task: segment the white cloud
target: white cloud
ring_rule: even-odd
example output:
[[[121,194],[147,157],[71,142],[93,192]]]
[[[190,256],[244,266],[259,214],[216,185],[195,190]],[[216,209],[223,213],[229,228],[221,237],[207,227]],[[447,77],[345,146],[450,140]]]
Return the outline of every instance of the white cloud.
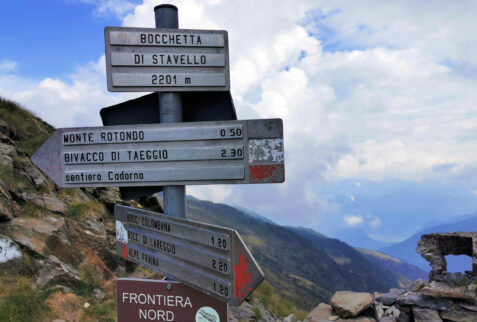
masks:
[[[382,222],[381,219],[376,216],[371,215],[367,214],[369,215],[366,215],[366,220],[370,227],[374,229],[376,229],[382,226]]]
[[[327,182],[353,179],[357,188],[362,180],[402,179],[407,180],[446,179],[450,180],[477,163],[477,116],[475,112],[477,65],[476,4],[469,2],[435,1],[434,6],[412,1],[386,1],[364,0],[357,5],[355,1],[274,1],[178,0],[171,2],[179,7],[180,28],[227,30],[229,35],[232,92],[239,119],[283,117],[285,137],[286,183],[279,185],[254,186],[194,187],[189,190],[200,198],[239,204],[251,207],[280,222],[306,225],[323,221],[326,216],[341,211],[332,196],[317,193]],[[0,95],[19,101],[56,126],[76,126],[99,125],[99,109],[142,94],[112,94],[107,92],[104,71],[104,57],[72,71],[69,79],[46,78],[39,81],[22,77],[15,73],[15,66],[0,68]],[[114,11],[116,15],[124,17],[122,26],[154,27],[153,7],[161,3],[149,0],[131,9],[130,1],[82,0],[96,5],[98,12]],[[366,222],[378,228],[380,222],[377,217]]]
[[[11,72],[15,71],[18,65],[18,63],[17,62],[6,59],[4,59],[0,61],[0,72]]]
[[[89,126],[97,126],[102,125],[99,114],[100,109],[140,95],[136,93],[131,94],[125,93],[114,95],[109,94],[106,89],[105,68],[104,55],[96,61],[77,68],[68,81],[50,78],[46,78],[39,81],[22,77],[15,74],[0,74],[0,95],[18,102],[32,111],[37,115],[56,127]]]
[[[128,13],[135,8],[135,4],[133,2],[125,0],[76,0],[84,3],[91,4],[95,6],[95,14],[108,14],[110,13],[121,19]]]
[[[347,226],[353,227],[359,225],[363,223],[363,219],[361,215],[351,215],[343,217],[343,220]]]

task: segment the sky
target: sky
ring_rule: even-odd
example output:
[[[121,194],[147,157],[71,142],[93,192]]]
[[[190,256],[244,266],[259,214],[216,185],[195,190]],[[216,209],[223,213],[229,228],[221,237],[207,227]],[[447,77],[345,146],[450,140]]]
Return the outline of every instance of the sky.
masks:
[[[284,184],[188,186],[186,192],[198,198],[245,207],[283,225],[306,226],[332,236],[347,226],[362,230],[377,240],[391,242],[406,238],[430,222],[442,222],[477,211],[477,23],[477,1],[353,0],[302,0],[288,1],[266,0],[180,0],[168,2],[179,7],[179,28],[227,30],[229,35],[231,91],[239,119],[283,118],[284,128],[286,180]],[[45,1],[21,0],[3,0],[0,7],[0,96],[16,101],[56,127],[100,126],[99,109],[146,93],[109,93],[106,87],[103,31],[105,26],[154,27],[153,7],[163,2],[150,0],[55,0]]]

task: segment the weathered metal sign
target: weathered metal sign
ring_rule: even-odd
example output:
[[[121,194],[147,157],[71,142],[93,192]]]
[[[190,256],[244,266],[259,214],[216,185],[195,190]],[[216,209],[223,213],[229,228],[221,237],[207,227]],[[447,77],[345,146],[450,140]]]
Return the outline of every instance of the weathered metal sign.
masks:
[[[184,123],[129,125],[97,127],[57,129],[32,157],[32,161],[44,172],[61,187],[143,186],[162,185],[270,183],[279,183],[284,181],[283,129],[281,119],[268,119],[264,120],[224,121]]]
[[[105,27],[106,66],[108,91],[168,91],[215,91],[230,90],[230,85],[227,31],[208,30],[164,29],[146,28]]]
[[[207,322],[227,322],[227,304],[224,302],[198,291],[178,282],[138,279],[127,279],[121,278],[117,280],[117,316],[118,322],[144,321],[165,321],[182,322],[186,321]]]
[[[119,205],[115,205],[116,229],[116,240],[117,253],[126,259],[166,275],[227,302],[232,305],[239,305],[265,277],[236,230],[168,216],[152,212]]]

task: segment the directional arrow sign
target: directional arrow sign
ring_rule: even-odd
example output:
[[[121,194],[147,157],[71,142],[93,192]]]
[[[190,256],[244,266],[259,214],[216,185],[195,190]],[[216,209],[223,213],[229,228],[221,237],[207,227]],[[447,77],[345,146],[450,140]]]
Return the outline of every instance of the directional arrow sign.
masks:
[[[227,31],[207,30],[165,29],[143,28],[106,27],[105,32],[106,66],[108,90],[113,91],[210,91],[223,91],[230,90],[228,46]]]
[[[145,186],[162,185],[269,183],[284,182],[283,129],[281,119],[226,121],[162,124],[128,125],[98,127],[57,129],[32,157],[32,161],[44,172],[61,187]]]
[[[264,278],[263,273],[255,261],[241,238],[235,230],[184,219],[176,218],[152,212],[119,205],[115,205],[117,252],[126,259],[153,270],[166,275],[227,302],[232,305],[239,305]]]

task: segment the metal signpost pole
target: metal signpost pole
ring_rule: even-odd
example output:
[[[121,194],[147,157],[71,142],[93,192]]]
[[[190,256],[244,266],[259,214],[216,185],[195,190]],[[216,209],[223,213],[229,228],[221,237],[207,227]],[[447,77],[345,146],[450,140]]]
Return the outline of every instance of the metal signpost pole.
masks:
[[[160,119],[160,123],[175,123],[182,122],[182,107],[181,94],[170,92],[159,93]],[[182,218],[186,218],[185,190],[185,186],[164,186],[163,189],[164,213],[171,216]],[[178,8],[169,4],[165,4],[154,7],[156,28],[161,28],[178,29]]]

